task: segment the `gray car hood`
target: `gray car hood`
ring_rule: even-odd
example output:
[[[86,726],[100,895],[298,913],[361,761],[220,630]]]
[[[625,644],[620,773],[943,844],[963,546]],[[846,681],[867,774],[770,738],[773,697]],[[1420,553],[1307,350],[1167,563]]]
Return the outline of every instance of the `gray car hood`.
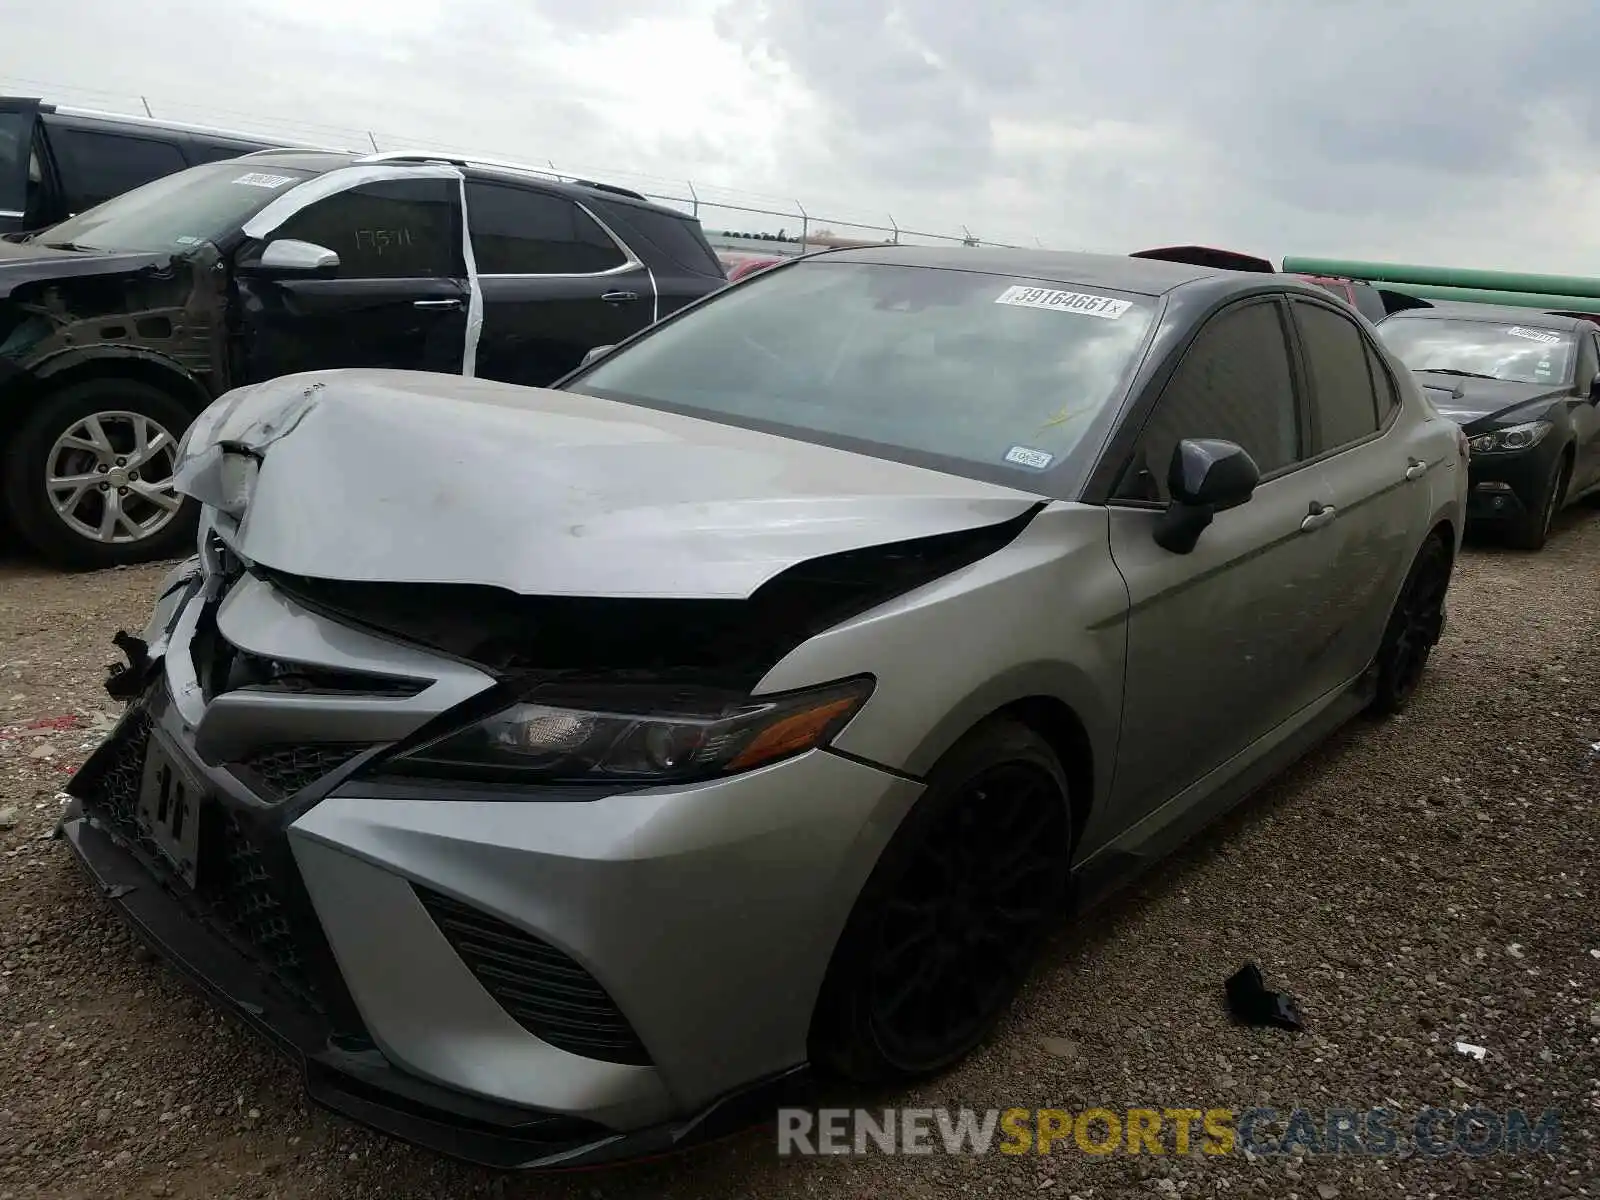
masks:
[[[246,560],[299,576],[365,582],[486,584],[530,595],[702,598],[745,598],[778,573],[809,558],[911,538],[988,526],[1020,515],[1042,499],[1030,493],[731,426],[575,394],[443,375],[357,369],[295,375],[229,392],[199,417],[183,441],[177,488],[209,506],[218,531]]]

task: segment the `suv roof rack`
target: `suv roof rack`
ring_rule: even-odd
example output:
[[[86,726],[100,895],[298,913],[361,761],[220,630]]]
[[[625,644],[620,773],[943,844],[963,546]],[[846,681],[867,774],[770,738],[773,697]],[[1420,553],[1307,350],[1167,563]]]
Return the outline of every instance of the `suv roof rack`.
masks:
[[[646,202],[650,199],[642,193],[616,185],[590,180],[549,169],[535,167],[527,164],[505,160],[408,151],[381,151],[356,160],[357,165],[393,162],[444,163],[459,167],[476,167],[536,177],[613,193]]]
[[[245,158],[286,153],[343,153],[324,147],[289,145],[282,145],[255,150],[236,156],[238,158]]]

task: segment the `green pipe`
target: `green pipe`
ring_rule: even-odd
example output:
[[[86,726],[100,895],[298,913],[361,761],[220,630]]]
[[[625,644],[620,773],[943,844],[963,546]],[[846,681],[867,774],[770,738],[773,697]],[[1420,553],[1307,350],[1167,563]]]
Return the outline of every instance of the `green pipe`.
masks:
[[[1304,257],[1288,257],[1283,260],[1282,269],[1285,273],[1339,276],[1376,282],[1543,294],[1600,298],[1600,278],[1550,275],[1422,266],[1416,265]]]
[[[1600,297],[1572,295],[1544,294],[1520,291],[1506,291],[1406,284],[1392,284],[1378,283],[1381,289],[1418,297],[1423,299],[1475,304],[1499,305],[1540,309],[1600,313]]]

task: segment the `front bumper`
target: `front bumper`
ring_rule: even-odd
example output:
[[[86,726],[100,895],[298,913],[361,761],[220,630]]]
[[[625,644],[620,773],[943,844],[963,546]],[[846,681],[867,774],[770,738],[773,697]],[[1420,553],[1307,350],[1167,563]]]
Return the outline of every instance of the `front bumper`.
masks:
[[[145,640],[155,649],[146,691],[68,786],[75,799],[60,831],[103,892],[149,942],[229,1010],[302,1062],[311,1099],[361,1123],[452,1156],[499,1168],[581,1166],[666,1152],[759,1121],[805,1085],[805,1044],[811,1008],[837,934],[879,851],[920,789],[915,783],[822,751],[726,781],[589,799],[361,780],[358,768],[318,766],[272,794],[234,757],[259,763],[238,712],[198,689],[194,606],[211,603],[194,587],[171,602]],[[206,789],[199,869],[191,888],[134,818],[145,755],[152,739]],[[349,710],[322,712],[300,697],[262,722],[280,739],[293,721],[354,728]],[[262,624],[256,641],[304,635],[312,615],[300,611],[294,621]],[[342,631],[340,667],[366,651]]]
[[[1475,523],[1494,523],[1518,520],[1542,511],[1544,492],[1555,463],[1549,444],[1551,438],[1526,452],[1474,455],[1469,462],[1468,520]]]

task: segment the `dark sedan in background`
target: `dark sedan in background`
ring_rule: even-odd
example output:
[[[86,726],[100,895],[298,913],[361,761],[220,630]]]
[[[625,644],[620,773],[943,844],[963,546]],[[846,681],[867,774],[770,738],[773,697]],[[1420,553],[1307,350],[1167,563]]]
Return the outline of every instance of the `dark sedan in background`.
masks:
[[[1417,376],[1437,410],[1462,425],[1471,449],[1469,520],[1501,528],[1515,546],[1535,551],[1545,545],[1554,516],[1566,505],[1600,492],[1600,325],[1583,317],[1518,308],[1458,304],[1409,310],[1392,314],[1377,327],[1384,342]]]

